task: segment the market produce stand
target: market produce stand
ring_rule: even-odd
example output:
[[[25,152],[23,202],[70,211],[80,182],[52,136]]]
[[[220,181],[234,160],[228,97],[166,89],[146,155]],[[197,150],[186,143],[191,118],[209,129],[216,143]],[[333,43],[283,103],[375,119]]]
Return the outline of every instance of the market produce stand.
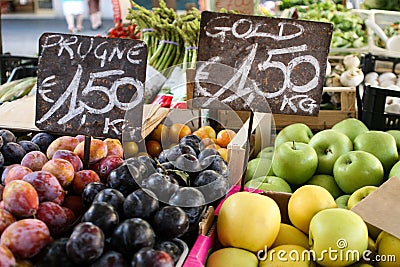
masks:
[[[306,20],[237,14],[228,10],[202,11],[194,9],[178,16],[163,0],[150,11],[134,3],[122,25],[119,21],[106,37],[45,33],[41,37],[36,86],[21,91],[0,85],[0,154],[2,204],[0,216],[7,225],[0,230],[0,260],[4,250],[11,266],[22,259],[38,266],[73,264],[103,266],[111,259],[125,266],[155,266],[162,261],[169,267],[261,266],[280,262],[270,251],[315,252],[314,258],[301,259],[306,264],[346,266],[353,263],[372,263],[377,257],[386,257],[387,261],[399,261],[393,257],[400,246],[400,232],[396,222],[400,212],[397,206],[400,177],[400,59],[383,47],[370,31],[354,34],[363,27],[363,20],[372,19],[382,26],[394,20],[396,13],[350,11],[329,3],[310,5],[314,9],[302,14],[303,6],[291,10]],[[339,259],[339,263],[323,257],[323,251],[333,248],[347,256],[356,253],[359,258]],[[330,14],[332,20],[343,24],[334,25],[325,21],[329,13],[320,10],[322,21],[302,17],[317,13],[320,8],[336,9]],[[36,246],[28,250],[22,245],[27,238]],[[350,39],[344,40],[346,30],[353,31]],[[25,227],[33,227],[37,233],[34,236]],[[332,14],[349,16],[342,20]]]

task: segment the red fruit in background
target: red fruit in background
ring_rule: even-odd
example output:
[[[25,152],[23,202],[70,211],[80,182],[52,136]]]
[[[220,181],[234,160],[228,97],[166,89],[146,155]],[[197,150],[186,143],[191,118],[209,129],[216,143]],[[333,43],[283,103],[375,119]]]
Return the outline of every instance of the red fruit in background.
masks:
[[[86,185],[92,182],[100,182],[100,178],[98,174],[95,171],[91,170],[83,170],[76,172],[72,183],[72,188],[74,193],[78,195],[81,195]]]
[[[93,170],[98,174],[100,178],[102,183],[107,183],[107,179],[110,172],[120,166],[124,163],[124,161],[121,157],[113,156],[108,156],[98,161],[100,162],[95,163],[91,168]]]
[[[83,169],[83,165],[82,161],[74,152],[67,150],[59,150],[55,152],[52,159],[56,159],[59,158],[64,159],[68,161],[73,165],[75,172],[79,171]]]
[[[79,217],[85,210],[85,208],[84,208],[81,196],[75,195],[67,195],[62,206],[68,208],[73,212],[76,217]]]
[[[16,265],[16,260],[10,249],[6,246],[4,245],[0,245],[0,267],[9,267],[18,266],[20,265]]]
[[[72,180],[74,179],[75,171],[74,166],[68,161],[67,160],[58,158],[59,159],[52,159],[50,160],[44,165],[42,169],[43,171],[47,171],[51,173],[56,177],[60,184],[64,187],[66,187],[71,184]]]
[[[69,223],[67,215],[64,209],[59,205],[53,202],[48,201],[40,203],[36,214],[36,218],[42,221],[46,224],[49,229],[50,233],[52,237],[59,236],[64,233],[68,230]]]
[[[10,225],[16,221],[16,219],[14,215],[13,215],[9,212],[3,208],[0,208],[0,234]],[[0,265],[1,267],[1,263]]]
[[[10,181],[17,180],[22,180],[24,176],[30,173],[32,173],[32,170],[27,167],[21,165],[17,165],[17,166],[12,167],[7,173],[4,180],[4,185],[7,185]]]
[[[38,254],[45,246],[51,242],[51,238],[49,230],[45,223],[40,220],[36,219],[23,219],[15,222],[5,229],[0,239],[0,244],[7,246],[16,258],[25,259],[30,258]]]
[[[42,152],[40,151],[33,151],[29,152],[23,157],[21,161],[21,165],[27,167],[33,171],[37,171],[41,170],[43,166],[48,160],[47,156]]]
[[[23,181],[27,182],[32,185],[37,193],[40,202],[47,201],[52,201],[60,196],[64,190],[56,177],[52,173],[45,171],[36,171],[24,176]]]
[[[5,187],[3,192],[3,196],[4,208],[15,216],[20,218],[24,218],[29,217],[35,214],[38,208],[39,203],[39,199],[38,194],[34,187],[29,183],[25,181],[21,180],[15,180],[8,183]]]
[[[79,143],[78,139],[76,137],[68,136],[62,136],[52,141],[54,142],[51,142],[47,149],[46,154],[48,158],[48,159],[52,159],[54,153],[58,150],[67,150],[74,151],[75,148]]]
[[[97,139],[91,139],[90,150],[89,163],[94,163],[107,156],[107,145],[103,140]],[[74,152],[76,154],[83,160],[84,158],[84,147],[85,141],[81,142],[75,147]]]
[[[107,147],[107,156],[116,156],[122,158],[123,158],[123,147],[119,139],[111,138],[107,138],[103,141],[106,143]]]

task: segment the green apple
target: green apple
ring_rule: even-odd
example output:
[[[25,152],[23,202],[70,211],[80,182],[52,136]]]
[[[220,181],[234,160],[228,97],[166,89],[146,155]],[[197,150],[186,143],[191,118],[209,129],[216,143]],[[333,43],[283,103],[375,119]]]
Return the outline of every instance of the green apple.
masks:
[[[348,200],[350,197],[350,195],[346,194],[344,195],[342,195],[335,199],[335,201],[337,204],[338,208],[341,208],[348,209]]]
[[[318,165],[318,157],[316,152],[313,147],[308,144],[299,142],[293,142],[286,142],[277,147],[275,153],[274,158],[272,162],[272,170],[275,175],[284,179],[290,184],[303,184],[314,175]]]
[[[369,131],[368,127],[360,120],[359,120],[355,118],[347,118],[333,125],[331,129],[338,131],[346,135],[350,138],[351,141],[355,141],[354,140],[359,134],[364,133]]]
[[[398,160],[398,153],[397,149],[396,142],[393,136],[386,132],[382,131],[375,131],[372,130],[367,132],[360,134],[355,138],[354,143],[354,150],[359,150],[368,152],[376,156],[381,162],[385,170],[385,174],[389,174],[389,172],[392,167]]]
[[[398,178],[400,178],[400,161],[396,162],[390,170],[388,177],[389,178],[394,177],[394,176]]]
[[[375,186],[380,186],[383,181],[384,174],[384,170],[382,164],[377,157],[370,153],[363,151],[350,151],[340,156],[336,161],[334,165],[333,171],[333,175],[337,184],[342,191],[346,194],[351,194],[358,189],[364,186],[370,185]]]
[[[207,267],[220,267],[224,266],[241,267],[258,267],[258,260],[255,254],[243,249],[237,248],[229,247],[225,248],[219,249],[211,253],[207,260]]]
[[[291,193],[292,193],[292,191],[290,185],[283,179],[279,177],[275,176],[267,176],[263,177],[259,177],[254,179],[249,180],[245,185],[246,187],[258,189],[266,191],[284,192]]]
[[[384,261],[377,262],[376,266],[379,267],[385,267],[400,266],[400,239],[392,235],[385,231],[382,231],[378,236],[376,241],[377,253],[382,259],[384,258],[388,260]],[[390,258],[392,260],[389,260],[389,256]]]
[[[353,192],[348,200],[348,209],[352,209],[355,206],[366,197],[373,192],[379,187],[376,186],[364,186],[360,188]]]
[[[267,158],[254,158],[248,162],[245,174],[245,182],[246,182],[254,178],[267,176],[268,175],[272,175],[272,167],[271,169],[272,160]]]
[[[400,151],[400,130],[387,130],[386,132],[390,134],[394,137],[396,142],[397,150]]]
[[[314,148],[317,153],[318,157],[318,165],[316,173],[321,174],[332,174],[333,170],[333,166],[337,158],[341,155],[349,151],[353,151],[353,144],[351,140],[344,134],[340,132],[331,129],[327,129],[319,132],[314,135],[310,140],[308,144]]]
[[[311,250],[316,253],[316,262],[324,266],[346,266],[356,262],[361,259],[364,252],[368,247],[368,232],[366,224],[360,216],[354,212],[346,209],[338,208],[332,208],[319,211],[310,221],[309,234],[309,238],[311,246]],[[336,253],[326,253],[334,250],[336,250]]]
[[[334,198],[336,198],[343,194],[343,193],[336,183],[335,179],[332,175],[322,174],[318,174],[313,176],[306,182],[306,184],[317,185],[321,186],[328,190]]]
[[[273,146],[269,146],[264,148],[257,154],[257,156],[255,157],[260,158],[267,158],[272,160],[273,158],[274,153],[275,149]]]
[[[300,142],[304,143],[308,143],[311,138],[313,134],[310,128],[306,124],[302,123],[295,123],[287,126],[282,129],[277,135],[275,139],[275,147],[277,147],[281,144],[290,141]]]

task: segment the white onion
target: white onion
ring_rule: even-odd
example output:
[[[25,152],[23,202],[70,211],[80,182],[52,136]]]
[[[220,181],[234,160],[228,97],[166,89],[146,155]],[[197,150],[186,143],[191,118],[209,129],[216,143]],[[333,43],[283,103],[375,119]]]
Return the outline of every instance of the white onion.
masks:
[[[352,68],[352,69],[347,70],[341,74],[340,79],[341,82],[343,86],[350,87],[354,87],[359,85],[364,79],[364,75],[361,69],[356,68]]]
[[[346,69],[357,68],[360,66],[360,59],[355,55],[346,55],[343,59],[343,63]]]

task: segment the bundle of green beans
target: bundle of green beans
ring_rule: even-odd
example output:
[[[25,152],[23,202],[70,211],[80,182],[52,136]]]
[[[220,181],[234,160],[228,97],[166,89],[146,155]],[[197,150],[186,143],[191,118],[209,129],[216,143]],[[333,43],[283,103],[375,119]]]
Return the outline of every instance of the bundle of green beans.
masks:
[[[183,67],[184,69],[189,68],[195,68],[195,64],[197,60],[198,40],[199,39],[200,27],[201,14],[199,10],[193,7],[192,9],[179,17],[177,21],[177,29],[182,38],[184,42],[184,46],[185,52],[184,50]]]
[[[137,26],[141,32],[141,40],[147,44],[148,48],[148,64],[161,72],[173,66],[185,63],[183,67],[194,67],[197,56],[197,47],[200,24],[200,11],[194,8],[179,17],[173,9],[167,7],[164,0],[159,0],[161,6],[148,10],[131,0],[132,7],[129,11],[127,19]]]

